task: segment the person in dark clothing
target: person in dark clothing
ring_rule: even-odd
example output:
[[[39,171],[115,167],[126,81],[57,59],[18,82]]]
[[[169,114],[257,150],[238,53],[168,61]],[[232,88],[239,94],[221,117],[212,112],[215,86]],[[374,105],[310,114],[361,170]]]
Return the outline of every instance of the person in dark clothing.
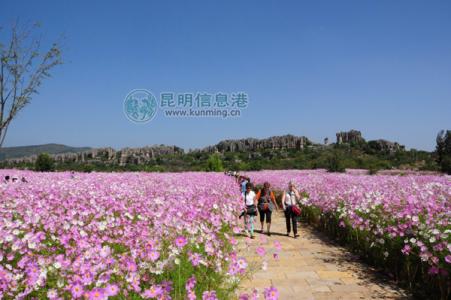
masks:
[[[278,208],[275,197],[274,192],[270,190],[270,184],[267,182],[265,182],[263,188],[258,192],[256,197],[258,202],[258,209],[260,217],[261,229],[261,233],[263,233],[263,229],[265,218],[267,225],[267,233],[270,237],[271,218],[272,212],[275,207],[278,211]]]

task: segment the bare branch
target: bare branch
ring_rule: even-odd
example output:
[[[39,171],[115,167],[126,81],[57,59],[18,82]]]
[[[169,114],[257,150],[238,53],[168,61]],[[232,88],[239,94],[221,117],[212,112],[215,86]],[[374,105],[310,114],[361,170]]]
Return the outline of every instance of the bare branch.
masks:
[[[55,43],[46,51],[41,51],[41,46],[42,36],[37,37],[32,33],[39,25],[34,25],[27,29],[20,29],[17,23],[12,26],[10,40],[7,48],[0,42],[0,148],[3,143],[6,135],[9,124],[24,107],[29,104],[34,94],[38,93],[38,89],[44,80],[51,76],[52,69],[56,66],[62,64],[61,53],[61,48],[59,44]]]

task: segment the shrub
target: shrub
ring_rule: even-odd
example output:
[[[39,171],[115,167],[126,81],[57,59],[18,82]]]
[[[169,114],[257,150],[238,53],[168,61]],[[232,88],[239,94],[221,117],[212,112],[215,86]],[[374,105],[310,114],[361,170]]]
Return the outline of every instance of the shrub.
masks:
[[[52,171],[54,170],[54,163],[53,159],[49,154],[45,153],[40,153],[35,163],[35,170],[43,172]]]
[[[222,161],[218,153],[217,153],[210,155],[210,156],[207,161],[207,166],[206,170],[209,171],[213,171],[217,172],[222,171],[224,170]]]

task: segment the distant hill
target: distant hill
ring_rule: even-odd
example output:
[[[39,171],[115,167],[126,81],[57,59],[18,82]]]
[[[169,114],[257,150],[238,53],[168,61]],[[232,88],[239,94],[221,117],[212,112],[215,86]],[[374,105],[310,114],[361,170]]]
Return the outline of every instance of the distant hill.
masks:
[[[0,148],[0,160],[5,160],[5,159],[26,157],[28,156],[37,155],[44,152],[51,154],[70,153],[70,152],[75,153],[85,151],[91,149],[90,147],[72,147],[60,144],[44,144],[42,145],[19,146],[17,147],[8,147]]]

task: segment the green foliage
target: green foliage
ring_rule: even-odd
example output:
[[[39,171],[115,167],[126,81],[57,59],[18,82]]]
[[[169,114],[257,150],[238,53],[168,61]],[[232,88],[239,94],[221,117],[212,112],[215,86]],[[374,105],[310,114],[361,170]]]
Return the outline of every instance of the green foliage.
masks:
[[[38,171],[44,172],[53,171],[54,169],[54,162],[52,157],[50,157],[50,155],[46,153],[42,153],[40,154],[39,154],[35,163],[35,170]]]
[[[330,155],[327,159],[327,170],[330,172],[344,172],[345,170],[345,168],[342,162],[342,160],[343,160],[338,152],[333,153],[335,154]]]
[[[211,154],[207,161],[207,166],[206,170],[209,171],[219,172],[224,170],[223,164],[220,155],[217,153]]]
[[[448,174],[451,174],[451,130],[447,130],[446,132],[443,130],[438,133],[436,140],[437,145],[436,146],[436,156],[437,156],[436,160],[442,171]]]
[[[450,154],[445,154],[446,147],[441,148],[440,152],[433,153],[412,149],[407,151],[403,150],[392,153],[376,150],[378,144],[370,142],[351,145],[347,144],[324,146],[308,146],[301,150],[291,149],[263,149],[252,152],[229,152],[212,154],[198,151],[181,154],[171,154],[163,155],[145,164],[137,164],[129,161],[126,165],[119,165],[117,157],[116,162],[111,162],[100,160],[92,160],[88,163],[58,162],[55,166],[57,170],[72,170],[82,172],[98,171],[103,172],[117,172],[134,171],[157,172],[204,171],[221,171],[225,169],[238,171],[288,169],[327,169],[333,172],[341,172],[348,168],[367,169],[372,175],[380,170],[396,168],[427,170],[437,171],[441,169],[445,172],[451,172]],[[4,161],[0,164],[0,168],[9,168],[34,169],[35,165],[25,162],[15,164]],[[440,164],[436,158],[440,157]]]

